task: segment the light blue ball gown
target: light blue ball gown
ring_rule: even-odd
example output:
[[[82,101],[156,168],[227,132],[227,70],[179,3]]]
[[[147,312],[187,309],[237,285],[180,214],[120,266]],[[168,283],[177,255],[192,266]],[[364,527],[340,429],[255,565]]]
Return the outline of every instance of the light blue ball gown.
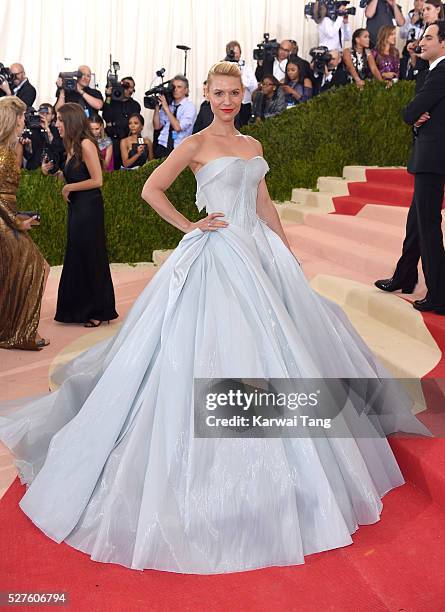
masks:
[[[58,372],[59,390],[20,405],[4,405],[0,411],[0,438],[14,453],[22,482],[29,486],[19,505],[40,530],[57,542],[65,542],[99,562],[116,563],[136,569],[151,568],[173,572],[211,574],[304,563],[304,555],[348,545],[358,525],[378,522],[382,507],[381,496],[405,482],[385,437],[377,437],[371,421],[361,414],[360,436],[347,438],[195,439],[193,423],[193,378],[389,377],[338,307],[312,290],[294,256],[256,213],[257,188],[269,167],[261,156],[248,159],[224,156],[209,162],[197,172],[197,207],[212,212],[224,212],[229,227],[213,232],[192,231],[185,236],[136,301],[117,335],[85,352]],[[398,430],[428,433],[410,413],[408,398],[401,390],[393,394],[381,424],[386,433]]]

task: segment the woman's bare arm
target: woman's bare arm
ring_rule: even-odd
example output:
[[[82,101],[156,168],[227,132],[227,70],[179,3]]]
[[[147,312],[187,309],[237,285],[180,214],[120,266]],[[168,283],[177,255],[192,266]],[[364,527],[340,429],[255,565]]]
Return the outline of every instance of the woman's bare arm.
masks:
[[[190,221],[175,208],[164,193],[185,168],[196,161],[195,157],[199,150],[199,139],[195,136],[190,136],[183,141],[150,176],[145,183],[141,196],[163,219],[175,227],[186,233],[198,228],[204,231],[212,231],[225,227],[229,224],[217,218],[222,217],[224,213],[212,213],[204,219],[194,223]],[[211,226],[208,225],[210,220]]]

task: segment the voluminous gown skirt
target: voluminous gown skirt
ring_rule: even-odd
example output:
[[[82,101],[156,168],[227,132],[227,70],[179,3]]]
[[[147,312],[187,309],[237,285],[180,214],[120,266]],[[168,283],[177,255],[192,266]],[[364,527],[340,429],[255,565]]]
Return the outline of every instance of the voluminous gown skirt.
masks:
[[[58,371],[59,390],[21,406],[4,406],[1,411],[0,436],[15,455],[21,478],[29,486],[19,506],[44,533],[57,542],[64,541],[100,562],[118,563],[136,569],[151,568],[176,572],[211,574],[304,563],[304,555],[348,545],[358,525],[378,522],[382,507],[381,496],[404,481],[386,438],[375,434],[377,430],[429,433],[410,413],[408,397],[394,385],[382,402],[380,423],[376,427],[366,413],[345,412],[341,417],[352,435],[344,437],[308,437],[263,439],[195,438],[193,419],[193,378],[274,378],[329,377],[389,378],[338,307],[312,291],[296,260],[279,239],[255,214],[256,189],[268,166],[261,157],[245,160],[223,156],[198,171],[198,206],[226,213],[230,226],[209,234],[197,229],[187,235],[138,298],[116,337],[95,346]]]

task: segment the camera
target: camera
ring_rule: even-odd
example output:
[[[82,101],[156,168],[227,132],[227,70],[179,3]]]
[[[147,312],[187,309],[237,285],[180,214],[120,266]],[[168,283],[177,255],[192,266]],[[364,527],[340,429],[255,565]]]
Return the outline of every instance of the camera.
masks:
[[[58,77],[62,79],[62,88],[66,91],[76,91],[78,79],[83,75],[78,71],[74,72],[60,72]]]
[[[238,61],[235,58],[235,51],[232,49],[230,49],[224,59],[224,61],[227,61],[235,63]]]
[[[326,65],[332,60],[332,56],[329,52],[328,48],[325,46],[315,47],[310,49],[309,53],[313,60],[315,70],[313,72],[319,73],[323,72]]]
[[[263,37],[263,41],[257,45],[257,48],[253,50],[253,59],[256,61],[273,61],[277,55],[279,45],[276,39],[271,40],[268,33],[264,33]]]
[[[120,70],[120,66],[119,62],[112,62],[112,57],[110,54],[110,67],[107,73],[107,88],[111,88],[111,101],[122,101],[124,97],[124,90],[130,88],[128,84],[123,85],[119,82],[118,75],[118,70]]]
[[[144,107],[152,110],[156,109],[159,104],[159,96],[163,95],[167,98],[167,103],[170,104],[173,102],[173,93],[172,80],[169,80],[164,83],[160,84],[145,92],[144,97]]]
[[[13,88],[13,84],[14,76],[11,72],[9,68],[4,66],[4,64],[0,63],[0,85],[5,81],[9,84],[10,88]]]
[[[356,15],[356,8],[352,7],[346,8],[345,5],[349,4],[350,0],[315,0],[317,1],[308,3],[304,8],[304,15],[313,19],[318,25],[326,16],[335,22],[338,16],[352,15]]]
[[[41,126],[40,121],[40,117],[39,113],[35,111],[36,110],[32,107],[25,111],[25,127],[30,130],[38,128],[39,130]]]

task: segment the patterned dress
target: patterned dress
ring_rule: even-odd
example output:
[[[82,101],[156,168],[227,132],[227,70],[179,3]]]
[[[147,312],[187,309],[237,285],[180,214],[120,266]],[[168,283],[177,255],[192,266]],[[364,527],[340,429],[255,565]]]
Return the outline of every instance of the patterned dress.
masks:
[[[15,152],[11,147],[1,146],[0,151],[0,348],[36,349],[36,336],[40,315],[41,303],[44,285],[45,263],[43,256],[27,232],[22,229],[22,222],[17,216],[16,197],[20,176]]]

